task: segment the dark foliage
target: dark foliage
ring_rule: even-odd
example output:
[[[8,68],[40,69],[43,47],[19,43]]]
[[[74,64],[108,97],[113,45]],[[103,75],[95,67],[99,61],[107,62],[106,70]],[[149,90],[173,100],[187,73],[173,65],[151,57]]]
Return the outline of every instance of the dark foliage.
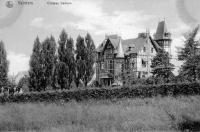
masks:
[[[8,72],[8,67],[9,63],[7,59],[7,53],[5,49],[3,41],[0,41],[0,88],[4,87],[5,88],[7,87],[8,81],[8,74],[7,76]]]
[[[172,72],[173,68],[174,70],[174,66],[171,62],[170,64],[170,55],[166,52],[162,50],[160,50],[160,52],[159,50],[154,58],[153,58],[151,66],[152,70],[152,73],[155,80],[156,84],[163,83],[167,83],[171,82],[171,81],[174,76],[174,74]]]
[[[58,59],[54,72],[54,77],[56,81],[56,82],[53,83],[55,84],[57,83],[61,89],[69,89],[74,78],[75,74],[75,66],[74,49],[74,43],[72,38],[69,38],[68,40],[68,36],[64,29],[63,29],[59,37],[59,42],[58,40],[59,45],[58,50]]]
[[[180,52],[178,54],[178,59],[181,61],[183,61],[183,64],[180,70],[179,75],[181,77],[186,80],[191,82],[196,81],[198,81],[200,78],[200,53],[199,46],[200,44],[198,40],[195,40],[198,33],[199,27],[198,25],[192,32],[190,32],[186,35],[185,36],[186,40],[183,48],[181,48]]]
[[[88,32],[85,38],[85,40],[83,37],[79,36],[77,37],[76,46],[76,69],[77,73],[76,74],[76,78],[75,82],[78,88],[80,80],[82,80],[85,86],[86,87],[91,79],[94,73],[93,67],[95,59],[95,47],[94,42],[90,34]]]
[[[78,90],[57,91],[49,92],[42,92],[38,93],[38,92],[11,96],[7,97],[6,98],[2,96],[0,97],[0,101],[1,103],[10,102],[50,102],[59,100],[63,100],[67,101],[74,100],[79,101],[93,99],[98,100],[105,99],[126,98],[139,98],[137,97],[144,98],[158,96],[158,95],[165,96],[177,96],[182,95],[186,96],[191,95],[199,95],[200,93],[200,84],[198,83],[186,83],[184,84],[170,84],[162,85],[138,86],[132,87],[112,88],[98,88]]]
[[[42,55],[41,50],[42,52],[42,46],[38,37],[37,37],[35,41],[34,42],[32,54],[30,58],[29,67],[30,65],[29,74],[30,78],[28,79],[29,83],[29,90],[32,91],[40,91],[42,90],[41,88],[43,87],[41,87],[43,71],[42,72],[43,67],[42,62]]]

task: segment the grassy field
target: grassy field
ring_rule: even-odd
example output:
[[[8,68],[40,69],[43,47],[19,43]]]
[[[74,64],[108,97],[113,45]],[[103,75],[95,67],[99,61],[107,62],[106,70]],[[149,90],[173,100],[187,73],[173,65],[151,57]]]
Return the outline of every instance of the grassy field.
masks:
[[[36,131],[59,132],[67,131],[68,132],[120,132],[143,131],[178,131],[178,124],[182,122],[189,117],[196,120],[200,119],[200,96],[191,96],[189,97],[179,97],[175,98],[171,97],[165,97],[163,98],[159,97],[143,99],[124,99],[108,101],[106,100],[97,101],[93,100],[82,102],[77,102],[73,101],[66,103],[62,102],[50,103],[47,104],[43,103],[11,104],[0,105],[0,131],[29,131],[31,132]]]

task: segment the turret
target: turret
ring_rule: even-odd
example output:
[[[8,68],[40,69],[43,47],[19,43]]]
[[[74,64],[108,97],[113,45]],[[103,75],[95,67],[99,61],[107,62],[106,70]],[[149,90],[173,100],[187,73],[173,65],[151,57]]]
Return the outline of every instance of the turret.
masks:
[[[154,35],[154,41],[156,41],[160,47],[170,54],[171,56],[171,44],[172,40],[171,37],[171,33],[167,31],[167,27],[165,21],[162,21],[158,23],[157,29],[155,34]]]

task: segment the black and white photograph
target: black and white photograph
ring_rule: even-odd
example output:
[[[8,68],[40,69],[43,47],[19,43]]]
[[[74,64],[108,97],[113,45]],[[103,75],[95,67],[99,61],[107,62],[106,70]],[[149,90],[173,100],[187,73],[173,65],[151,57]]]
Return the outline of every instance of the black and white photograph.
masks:
[[[0,0],[0,132],[121,132],[200,132],[200,11],[200,0]]]

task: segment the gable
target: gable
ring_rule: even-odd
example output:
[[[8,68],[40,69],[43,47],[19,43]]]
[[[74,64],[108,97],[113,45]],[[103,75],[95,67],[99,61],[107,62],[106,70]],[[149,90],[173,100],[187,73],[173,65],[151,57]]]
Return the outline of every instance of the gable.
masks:
[[[126,55],[133,53],[138,53],[144,48],[142,47],[147,47],[147,45],[151,44],[152,48],[157,52],[157,51],[162,48],[151,38],[152,37],[144,33],[140,33],[138,37],[139,38],[127,39],[125,40],[121,40],[122,50],[123,48],[123,53]],[[104,52],[105,49],[107,45],[111,44],[114,51],[114,53],[118,53],[118,48],[120,41],[120,39],[122,38],[114,36],[117,38],[109,38],[109,37],[103,41],[103,43],[97,48],[97,52]]]

